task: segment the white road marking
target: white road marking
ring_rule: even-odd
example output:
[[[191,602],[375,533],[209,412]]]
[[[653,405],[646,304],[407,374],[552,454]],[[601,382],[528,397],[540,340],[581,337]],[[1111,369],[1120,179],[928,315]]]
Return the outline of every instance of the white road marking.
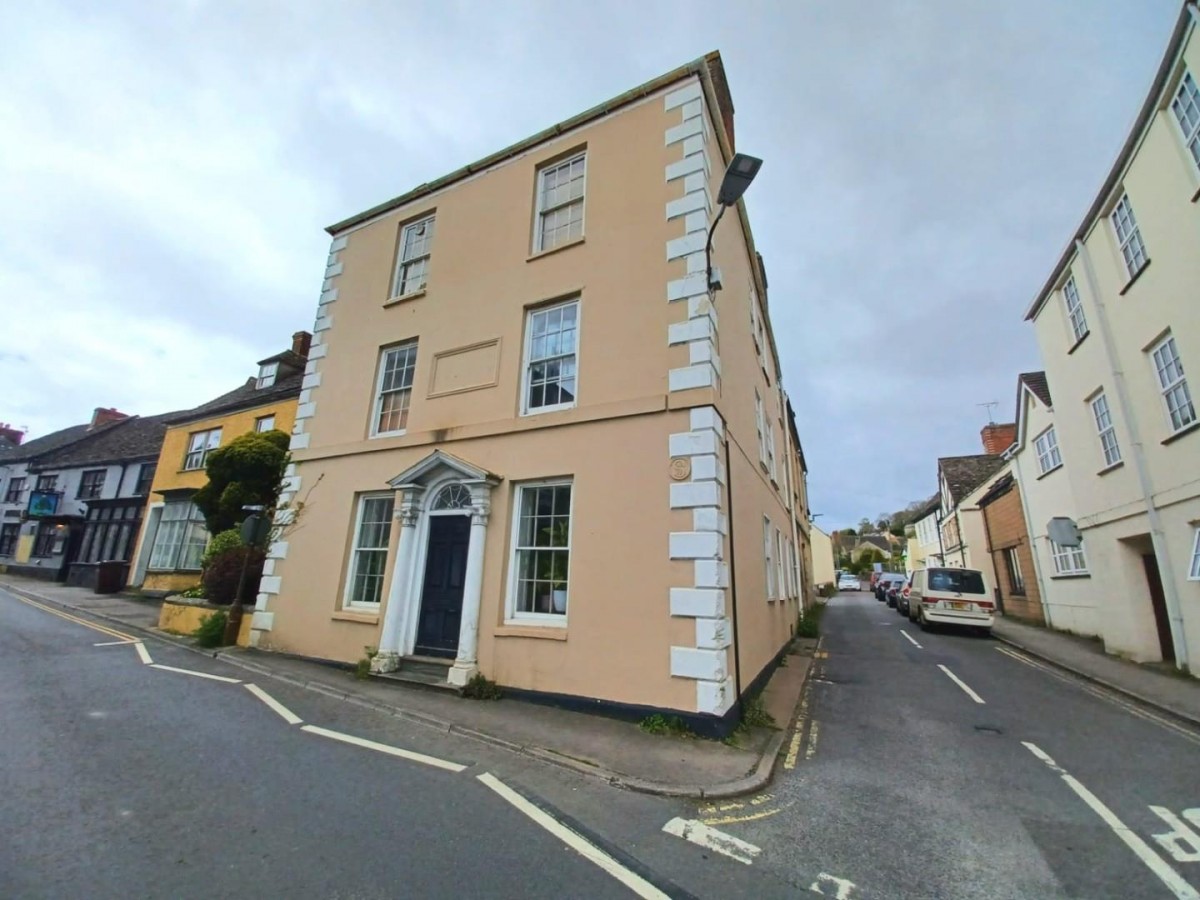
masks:
[[[393,756],[421,763],[456,773],[464,770],[466,766],[415,752],[312,725],[302,725],[301,730],[338,741],[372,750]]]
[[[809,886],[809,891],[815,893],[827,896],[821,888],[821,884],[827,882],[836,887],[835,900],[851,900],[851,894],[856,885],[848,880],[830,875],[823,872],[818,875],[816,882]]]
[[[303,720],[288,709],[255,684],[248,683],[243,686],[291,725],[301,724]]]
[[[536,823],[548,831],[576,852],[627,887],[638,896],[647,900],[669,900],[669,896],[547,813],[489,773],[477,775],[478,780]]]
[[[903,629],[900,629],[900,633],[911,643],[919,649],[923,649],[922,645],[915,640],[908,632]]]
[[[1133,715],[1172,731],[1190,742],[1200,745],[1200,733],[1186,728],[1176,723],[1134,705],[1120,696],[1106,689],[1088,684],[1077,677],[1031,659],[1006,647],[995,647],[998,651],[1028,666],[1038,669],[1059,680],[1069,684],[1098,698],[1121,708]]]
[[[162,670],[228,683],[237,684],[242,682],[238,679],[222,676],[160,664],[150,663],[151,667]]]
[[[121,640],[117,641],[103,642],[93,644],[94,647],[104,647],[126,645],[133,643],[138,643],[137,641],[129,640]]]
[[[938,667],[940,669],[978,704],[985,704],[985,701],[972,689],[964,682],[955,675],[943,664],[939,664]]]
[[[1200,894],[1139,836],[1121,821],[1107,806],[1035,744],[1023,741],[1025,747],[1052,770],[1059,774],[1064,781],[1110,828],[1168,888],[1178,900],[1200,900]]]
[[[1172,830],[1163,834],[1155,834],[1151,836],[1178,862],[1200,862],[1200,835],[1186,824],[1169,809],[1151,805],[1149,809],[1162,819]],[[1184,816],[1200,825],[1200,809],[1190,809],[1183,812]]]
[[[708,826],[697,820],[688,820],[677,817],[667,822],[662,831],[722,854],[749,866],[761,852],[761,848]]]
[[[150,655],[141,641],[134,642],[135,650],[136,650],[142,662],[148,665],[152,665],[153,661]]]

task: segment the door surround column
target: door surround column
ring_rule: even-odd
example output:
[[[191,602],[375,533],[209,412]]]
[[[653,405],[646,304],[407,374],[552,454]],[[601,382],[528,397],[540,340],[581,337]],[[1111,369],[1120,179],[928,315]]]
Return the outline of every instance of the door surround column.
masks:
[[[452,685],[463,687],[478,673],[477,654],[484,557],[488,521],[490,513],[490,497],[491,485],[486,482],[468,483],[472,498],[470,535],[464,580],[463,599],[458,647],[455,661],[448,673],[447,680]]]
[[[400,531],[395,562],[386,604],[378,652],[371,660],[371,672],[378,674],[395,671],[399,668],[400,644],[404,622],[404,613],[410,599],[405,596],[410,582],[410,574],[416,561],[417,528],[425,488],[419,485],[410,484],[399,487],[400,503],[393,517],[400,522]]]

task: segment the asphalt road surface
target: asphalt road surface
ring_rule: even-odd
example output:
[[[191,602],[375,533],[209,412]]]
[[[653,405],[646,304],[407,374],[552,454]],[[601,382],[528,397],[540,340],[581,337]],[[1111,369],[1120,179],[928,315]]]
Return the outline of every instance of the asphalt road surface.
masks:
[[[1187,810],[1200,831],[1200,737],[1007,654],[986,638],[923,633],[865,594],[836,597],[825,617],[826,632],[804,713],[771,789],[757,796],[708,804],[633,794],[539,761],[258,676],[162,641],[139,643],[0,591],[0,897],[181,898],[294,896],[307,898],[525,897],[884,898],[1183,898],[1200,879],[1200,844],[1189,846]],[[1182,835],[1164,845],[1154,834]]]

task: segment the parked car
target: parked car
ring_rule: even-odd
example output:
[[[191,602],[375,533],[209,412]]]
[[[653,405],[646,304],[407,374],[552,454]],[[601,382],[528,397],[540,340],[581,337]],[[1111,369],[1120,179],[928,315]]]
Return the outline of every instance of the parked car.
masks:
[[[839,591],[857,591],[861,590],[861,583],[858,577],[848,574],[842,574],[838,580],[837,587]]]
[[[896,583],[890,588],[889,605],[894,606],[898,613],[907,616],[909,613],[910,582],[906,579],[905,581]]]
[[[983,573],[979,570],[951,568],[933,568],[914,571],[909,597],[909,619],[921,625],[924,631],[936,623],[971,627],[989,634],[994,621],[995,604],[989,597]]]
[[[902,582],[907,580],[905,575],[901,573],[885,573],[879,573],[879,577],[875,584],[874,591],[876,599],[882,601],[886,601],[888,588],[895,582]]]

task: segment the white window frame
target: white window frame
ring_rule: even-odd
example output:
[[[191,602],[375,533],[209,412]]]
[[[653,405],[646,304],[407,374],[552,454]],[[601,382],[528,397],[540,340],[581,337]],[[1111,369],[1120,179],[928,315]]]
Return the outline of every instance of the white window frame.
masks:
[[[262,389],[274,385],[277,378],[279,366],[279,362],[273,362],[260,365],[258,376],[256,382],[256,389]]]
[[[1080,341],[1090,332],[1075,280],[1072,274],[1063,285],[1063,297],[1069,324],[1071,328],[1076,344]]]
[[[1057,544],[1051,539],[1047,537],[1050,549],[1052,560],[1056,575],[1077,575],[1089,573],[1085,552],[1082,544],[1078,547],[1064,547]]]
[[[419,340],[413,339],[402,343],[381,348],[377,364],[378,370],[375,385],[375,394],[372,410],[371,429],[370,434],[371,438],[398,436],[406,433],[408,416],[411,412],[413,388],[419,351]],[[384,387],[384,380],[387,373],[387,360],[390,354],[412,350],[412,364],[408,367],[409,379],[407,387],[393,388],[385,393],[390,394],[408,391],[408,400],[404,408],[404,424],[402,428],[386,431],[379,430],[385,394]]]
[[[275,426],[275,419],[276,417],[274,413],[256,418],[255,423],[255,432],[258,433],[274,430]]]
[[[395,495],[391,492],[372,492],[358,495],[357,499],[353,531],[350,546],[342,604],[344,609],[379,610],[382,604],[384,583],[387,577],[387,557],[390,550],[393,523],[395,514]],[[382,570],[383,576],[380,582],[380,600],[375,602],[355,601],[353,597],[358,570],[360,552],[383,553],[384,561]],[[387,500],[393,504],[387,520],[388,528],[387,539],[382,549],[377,547],[360,547],[363,518],[367,503],[374,500]]]
[[[1191,156],[1194,167],[1200,172],[1200,88],[1190,72],[1185,69],[1178,88],[1175,93],[1170,104],[1179,134],[1185,149]],[[1185,121],[1184,108],[1190,121]]]
[[[777,526],[774,530],[776,576],[777,592],[780,600],[785,600],[789,595],[786,577],[786,567],[784,555],[784,545],[782,532]]]
[[[768,465],[768,461],[766,445],[766,430],[767,424],[762,396],[756,386],[754,390],[755,402],[755,413],[759,455],[760,464],[766,469]]]
[[[776,599],[775,568],[773,558],[773,540],[772,531],[773,527],[768,517],[764,516],[763,521],[764,558],[766,574],[766,592],[768,602],[772,602]]]
[[[1052,425],[1038,435],[1034,442],[1039,473],[1043,475],[1055,470],[1063,465],[1061,454],[1057,441],[1055,427]]]
[[[190,500],[167,501],[164,505],[150,550],[148,565],[149,571],[200,571],[200,558],[195,559],[195,566],[182,566],[187,548],[199,546],[201,559],[211,536],[208,534],[203,516]],[[165,562],[161,559],[155,565],[155,557],[169,532],[168,528],[178,531],[178,539],[171,542],[168,554],[170,558]],[[169,511],[185,505],[189,508],[182,518],[166,518]],[[203,534],[204,538],[202,545],[195,537],[198,528]]]
[[[1010,593],[1014,596],[1028,597],[1028,586],[1021,565],[1018,547],[1008,547],[1005,551],[1007,574],[1010,581]]]
[[[1169,426],[1173,435],[1193,425],[1197,419],[1195,407],[1173,334],[1167,334],[1150,349],[1150,357],[1163,400]],[[1176,424],[1176,414],[1180,421]],[[1178,404],[1172,407],[1173,402]]]
[[[778,474],[776,448],[775,431],[773,423],[769,421],[766,424],[767,433],[766,438],[767,462],[768,471],[772,482],[778,485]]]
[[[535,210],[533,252],[539,253],[582,240],[586,232],[587,160],[587,151],[584,149],[567,157],[541,166],[537,171],[535,190]],[[577,161],[583,161],[582,191],[579,197],[569,199],[548,207],[544,206],[545,181],[548,174],[570,166]],[[544,221],[546,216],[563,209],[567,209],[576,203],[580,204],[580,234],[576,237],[569,237],[550,246],[544,245]]]
[[[582,321],[582,308],[579,296],[562,301],[526,309],[525,331],[522,358],[522,370],[520,407],[522,416],[536,415],[575,408],[578,404],[580,373],[579,369],[580,341]],[[559,354],[544,357],[539,360],[531,359],[534,320],[535,316],[574,306],[575,310],[575,342],[572,354]],[[534,364],[540,361],[558,360],[560,364],[569,357],[573,357],[575,370],[573,377],[575,388],[573,398],[569,402],[530,407],[531,372]],[[562,379],[561,374],[559,382],[561,386]]]
[[[1109,218],[1128,277],[1131,279],[1144,269],[1149,259],[1127,192],[1123,193],[1110,214]]]
[[[1188,580],[1193,581],[1200,581],[1200,525],[1195,530]]]
[[[393,299],[398,299],[416,294],[427,289],[432,243],[434,236],[436,214],[432,213],[401,227],[396,256],[396,262],[391,292]],[[422,227],[427,228],[427,234],[413,240],[424,241],[420,252],[409,253],[409,237]],[[420,283],[411,287],[409,282],[414,280],[408,273],[421,262],[426,264],[419,277]]]
[[[208,455],[220,446],[223,428],[218,426],[217,428],[193,432],[189,434],[188,442],[182,467],[182,471],[197,471],[205,468]],[[197,460],[193,463],[193,457],[198,454]]]
[[[575,530],[574,506],[577,493],[574,488],[574,478],[557,478],[543,480],[519,482],[514,485],[508,564],[509,569],[505,603],[505,625],[532,625],[542,627],[567,627],[571,608],[571,560]],[[571,492],[568,514],[568,540],[565,548],[554,547],[567,550],[566,608],[563,614],[551,613],[525,612],[517,609],[519,564],[518,555],[522,548],[519,544],[521,510],[525,491],[539,488],[568,486]]]
[[[1113,467],[1123,460],[1110,408],[1104,390],[1090,400],[1090,406],[1100,442],[1105,468]]]

